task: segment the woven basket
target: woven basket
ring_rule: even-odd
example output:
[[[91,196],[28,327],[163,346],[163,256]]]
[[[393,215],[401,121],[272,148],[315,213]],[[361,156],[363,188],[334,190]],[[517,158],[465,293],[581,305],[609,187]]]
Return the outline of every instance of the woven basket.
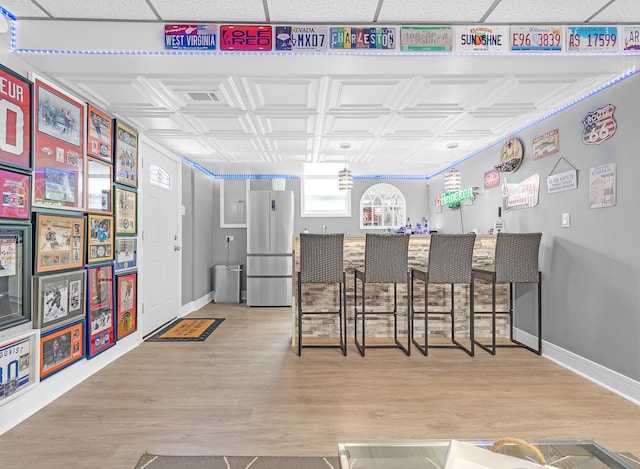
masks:
[[[538,448],[523,440],[515,438],[503,438],[496,441],[491,448],[492,452],[498,453],[501,447],[507,445],[516,445],[527,449],[532,452],[536,459],[538,463],[542,466],[547,466],[546,461],[543,455]]]

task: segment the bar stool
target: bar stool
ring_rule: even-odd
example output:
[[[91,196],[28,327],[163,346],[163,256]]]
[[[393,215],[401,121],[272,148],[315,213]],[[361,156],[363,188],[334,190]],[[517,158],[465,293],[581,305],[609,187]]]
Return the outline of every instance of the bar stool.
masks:
[[[394,323],[394,345],[369,345],[368,348],[400,348],[408,357],[410,353],[410,332],[411,326],[408,299],[409,293],[408,250],[409,234],[373,234],[367,233],[365,241],[365,261],[364,270],[355,269],[354,292],[354,339],[361,356],[365,356],[366,343],[365,320],[366,316],[379,315],[393,315]],[[365,285],[370,284],[390,284],[393,283],[393,311],[366,311],[366,294]],[[403,282],[407,285],[407,345],[402,344],[398,338],[397,301],[397,284]],[[358,280],[361,280],[362,310],[358,312]],[[358,339],[358,320],[360,316],[362,321],[362,343]]]
[[[492,341],[490,345],[481,343],[476,340],[476,344],[494,356],[498,347],[523,347],[541,356],[542,340],[542,278],[538,266],[539,249],[542,233],[505,233],[501,232],[497,234],[494,265],[494,269],[482,268],[473,268],[473,275],[474,279],[490,282],[492,287],[492,311],[474,311],[474,315],[491,314]],[[515,283],[535,283],[537,287],[537,350],[513,338],[514,317]],[[510,328],[510,344],[496,344],[496,315],[508,315]],[[509,284],[508,295],[508,309],[504,311],[496,311],[496,287],[499,283]]]
[[[432,234],[430,240],[427,271],[415,268],[411,269],[411,312],[412,322],[411,337],[413,344],[427,357],[429,348],[458,348],[464,350],[469,356],[474,356],[474,343],[473,300],[474,296],[472,270],[473,251],[476,235],[472,234]],[[469,284],[469,320],[470,348],[466,347],[457,340],[455,334],[455,307],[454,300],[455,284]],[[429,316],[448,315],[450,320],[450,336],[452,345],[447,344],[429,345]],[[430,284],[450,284],[450,311],[429,311],[429,288]],[[424,282],[424,296],[425,306],[424,311],[415,311],[414,284],[417,280]],[[424,344],[419,343],[414,336],[414,325],[415,315],[424,315]]]
[[[300,237],[300,270],[297,274],[297,287],[298,356],[301,356],[302,348],[302,321],[305,316],[337,316],[339,320],[339,344],[322,344],[304,345],[304,347],[336,347],[341,349],[344,356],[347,356],[346,339],[346,276],[343,265],[344,234],[310,234],[302,233]],[[309,284],[337,284],[339,295],[335,310],[309,311],[303,311],[302,283]]]

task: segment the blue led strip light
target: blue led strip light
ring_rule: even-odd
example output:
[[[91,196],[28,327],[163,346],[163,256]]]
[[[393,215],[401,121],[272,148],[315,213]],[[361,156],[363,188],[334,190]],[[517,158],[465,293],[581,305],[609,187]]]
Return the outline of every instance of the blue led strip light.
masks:
[[[230,180],[245,179],[258,180],[281,179],[286,179],[290,180],[299,179],[299,177],[295,175],[277,174],[264,174],[238,173],[224,174],[214,173],[195,162],[184,157],[181,158],[187,164],[201,171],[214,179],[223,179]]]
[[[454,162],[450,165],[437,171],[429,175],[426,179],[431,179],[468,160],[474,157],[490,148],[515,136],[519,133],[581,102],[606,89],[640,72],[640,69],[635,69],[615,78],[580,97],[558,108],[527,124],[493,142]]]

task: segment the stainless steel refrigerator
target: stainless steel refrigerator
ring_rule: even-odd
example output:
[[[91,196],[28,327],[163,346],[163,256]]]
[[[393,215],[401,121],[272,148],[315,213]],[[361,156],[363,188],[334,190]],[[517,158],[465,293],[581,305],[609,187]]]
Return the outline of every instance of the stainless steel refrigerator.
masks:
[[[247,306],[291,306],[292,302],[293,242],[293,213],[294,207],[292,191],[249,191],[247,214]]]

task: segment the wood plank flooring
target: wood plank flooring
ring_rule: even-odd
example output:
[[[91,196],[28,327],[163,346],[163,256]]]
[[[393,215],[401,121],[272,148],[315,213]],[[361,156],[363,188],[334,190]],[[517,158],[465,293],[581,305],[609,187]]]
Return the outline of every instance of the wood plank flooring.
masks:
[[[143,343],[7,433],[0,437],[0,468],[132,468],[145,450],[158,454],[336,456],[338,441],[514,437],[527,438],[594,438],[615,451],[640,454],[640,407],[547,360],[522,349],[500,349],[495,357],[479,350],[473,359],[460,350],[435,350],[426,358],[416,351],[408,358],[398,349],[370,349],[362,359],[351,342],[347,358],[337,349],[304,349],[300,358],[291,346],[291,311],[287,308],[249,308],[244,305],[209,304],[189,317],[226,317],[224,323],[203,343]]]

